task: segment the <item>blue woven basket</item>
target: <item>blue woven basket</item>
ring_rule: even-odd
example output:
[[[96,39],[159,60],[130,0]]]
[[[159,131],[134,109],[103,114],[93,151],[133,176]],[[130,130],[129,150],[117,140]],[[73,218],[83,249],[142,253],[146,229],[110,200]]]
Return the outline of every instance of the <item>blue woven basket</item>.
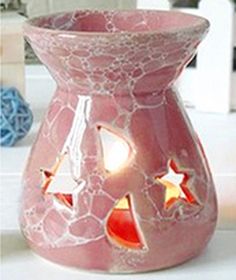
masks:
[[[0,146],[13,146],[17,141],[21,139],[27,134],[31,127],[33,120],[33,116],[31,111],[28,105],[21,96],[18,90],[15,88],[0,87],[1,106],[0,117]]]

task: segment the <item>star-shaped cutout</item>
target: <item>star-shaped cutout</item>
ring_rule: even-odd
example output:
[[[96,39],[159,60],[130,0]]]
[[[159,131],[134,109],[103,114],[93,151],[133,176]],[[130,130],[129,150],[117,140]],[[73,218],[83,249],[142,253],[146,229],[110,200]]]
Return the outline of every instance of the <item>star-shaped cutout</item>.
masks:
[[[41,188],[44,195],[48,194],[52,194],[58,200],[66,205],[66,206],[71,207],[73,206],[73,200],[72,193],[74,189],[75,185],[75,183],[71,176],[67,176],[69,172],[70,175],[68,154],[66,153],[65,153],[58,158],[56,164],[49,170],[41,168],[41,172],[43,177],[43,182]]]
[[[166,208],[170,207],[173,203],[180,199],[187,201],[189,203],[195,203],[196,201],[194,197],[188,187],[187,184],[189,180],[189,176],[186,172],[182,171],[179,170],[176,164],[172,159],[168,163],[168,173],[161,177],[157,177],[156,180],[162,184],[165,188],[165,208]]]

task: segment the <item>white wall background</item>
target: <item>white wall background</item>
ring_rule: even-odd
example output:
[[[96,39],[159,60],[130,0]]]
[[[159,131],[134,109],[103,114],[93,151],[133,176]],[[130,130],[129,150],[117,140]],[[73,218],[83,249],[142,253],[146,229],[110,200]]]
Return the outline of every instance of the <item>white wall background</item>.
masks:
[[[84,9],[90,8],[93,9],[119,9],[123,8],[127,9],[131,8],[135,8],[136,4],[136,0],[39,0],[21,0],[22,3],[26,4],[26,10],[29,17],[32,17],[48,13],[67,11],[72,10],[77,8]]]
[[[233,68],[232,64],[233,58],[233,47],[236,46],[236,13],[234,3],[230,0],[201,0],[197,9],[193,8],[181,8],[180,11],[202,16],[208,19],[211,25],[209,33],[199,48],[196,68],[188,68],[180,78],[178,82],[178,86],[181,94],[186,103],[190,104],[199,110],[207,112],[214,112],[227,113],[236,108],[236,72],[233,72]],[[137,7],[140,8],[169,10],[170,6],[168,0],[162,0],[158,1],[152,0],[137,0]]]

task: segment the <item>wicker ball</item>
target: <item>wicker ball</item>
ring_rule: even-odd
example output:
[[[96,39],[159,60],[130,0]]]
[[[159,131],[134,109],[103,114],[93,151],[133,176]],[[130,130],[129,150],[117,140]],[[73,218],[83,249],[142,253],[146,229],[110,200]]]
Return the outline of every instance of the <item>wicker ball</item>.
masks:
[[[1,105],[0,118],[0,133],[1,131],[0,140],[0,146],[13,146],[17,141],[21,139],[27,134],[31,127],[33,120],[33,116],[31,111],[28,105],[24,100],[17,89],[12,87],[11,88],[1,87],[0,88]]]

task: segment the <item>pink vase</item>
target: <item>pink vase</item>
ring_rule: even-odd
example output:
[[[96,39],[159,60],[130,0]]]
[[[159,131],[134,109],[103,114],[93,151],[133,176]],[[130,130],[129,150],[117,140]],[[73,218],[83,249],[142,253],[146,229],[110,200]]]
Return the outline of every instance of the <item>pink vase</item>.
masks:
[[[24,235],[32,249],[40,255],[57,263],[84,269],[111,272],[136,272],[160,269],[176,265],[194,257],[202,251],[213,234],[217,217],[216,197],[211,174],[200,142],[190,123],[178,94],[172,85],[194,54],[198,45],[206,34],[209,26],[207,20],[191,15],[174,12],[140,11],[78,11],[47,16],[31,20],[25,25],[25,35],[40,59],[48,68],[57,84],[57,89],[52,100],[31,153],[24,176],[24,186],[21,215],[21,227]]]

